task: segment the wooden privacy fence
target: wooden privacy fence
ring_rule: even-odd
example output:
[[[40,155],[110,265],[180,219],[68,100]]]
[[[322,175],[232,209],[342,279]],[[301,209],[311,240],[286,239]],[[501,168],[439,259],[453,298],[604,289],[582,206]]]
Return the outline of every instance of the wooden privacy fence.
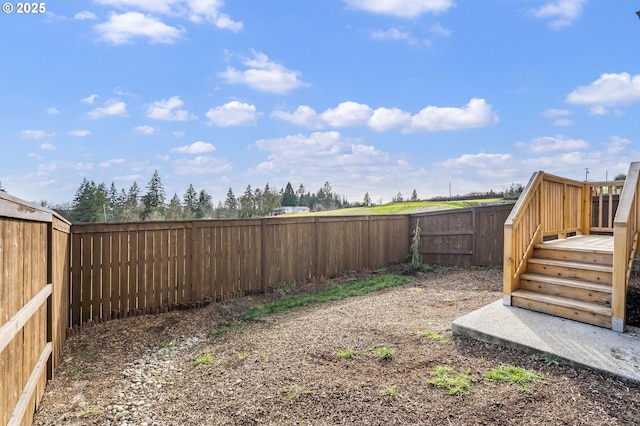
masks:
[[[50,211],[33,205],[0,192],[0,424],[5,425],[31,424],[32,416],[44,392],[46,381],[52,378],[54,369],[65,341],[65,330],[67,326],[70,224]]]
[[[278,285],[353,270],[377,267],[389,262],[404,262],[409,246],[409,216],[390,215],[386,216],[362,216],[252,219],[246,220],[210,220],[136,223],[76,224],[72,225],[72,237],[70,315],[72,325],[77,326],[86,322],[164,310],[258,293],[263,293]]]
[[[420,252],[423,262],[429,264],[488,266],[502,266],[504,246],[504,223],[512,208],[512,204],[502,205],[480,206],[462,209],[430,212],[411,215],[411,231],[419,224],[421,230],[420,237]]]

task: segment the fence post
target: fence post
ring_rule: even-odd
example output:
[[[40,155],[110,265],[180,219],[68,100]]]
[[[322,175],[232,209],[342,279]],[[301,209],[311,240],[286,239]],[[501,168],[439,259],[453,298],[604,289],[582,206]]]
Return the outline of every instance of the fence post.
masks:
[[[260,257],[261,265],[261,275],[260,279],[261,285],[261,293],[266,294],[267,287],[266,284],[266,280],[267,274],[266,270],[267,266],[266,257],[266,243],[265,239],[266,231],[265,233],[266,225],[266,219],[261,217],[261,259]]]

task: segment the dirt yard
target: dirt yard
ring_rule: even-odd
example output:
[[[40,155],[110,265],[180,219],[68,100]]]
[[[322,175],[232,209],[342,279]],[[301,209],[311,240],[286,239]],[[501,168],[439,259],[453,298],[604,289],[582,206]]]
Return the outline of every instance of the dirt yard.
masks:
[[[537,357],[451,335],[450,324],[455,318],[501,298],[502,271],[493,269],[440,268],[434,272],[419,275],[413,283],[380,292],[328,304],[312,305],[242,324],[238,322],[241,311],[284,294],[245,298],[196,310],[117,320],[100,324],[68,342],[63,358],[34,418],[35,425],[351,425],[511,425],[532,424],[555,425],[640,425],[640,394],[638,386],[587,370],[571,368],[550,357]],[[448,367],[473,378],[468,394],[456,397],[430,383],[437,368]],[[543,380],[523,386],[492,382],[485,379],[488,369],[511,365],[536,372]],[[379,348],[388,348],[396,352],[386,360],[380,359]]]

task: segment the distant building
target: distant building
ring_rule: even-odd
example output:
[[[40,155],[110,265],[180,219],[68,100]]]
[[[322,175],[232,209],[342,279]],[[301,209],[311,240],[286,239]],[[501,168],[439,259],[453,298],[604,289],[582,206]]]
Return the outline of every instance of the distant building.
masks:
[[[288,214],[303,213],[309,213],[310,211],[309,207],[303,206],[284,206],[274,210],[273,214],[276,215]]]

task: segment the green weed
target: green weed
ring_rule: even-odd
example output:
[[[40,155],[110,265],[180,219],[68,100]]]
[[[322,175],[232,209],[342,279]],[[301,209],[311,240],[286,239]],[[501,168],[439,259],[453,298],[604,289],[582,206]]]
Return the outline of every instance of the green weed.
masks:
[[[225,333],[229,331],[231,327],[227,326],[221,326],[211,331],[211,335],[213,336],[217,336]]]
[[[462,396],[470,392],[471,385],[474,380],[469,371],[466,373],[460,373],[455,371],[452,367],[444,366],[438,366],[435,371],[431,372],[433,378],[428,382],[438,388],[442,388],[446,390],[448,395]]]
[[[533,383],[543,380],[543,377],[532,371],[509,365],[489,369],[484,376],[486,380],[497,383],[507,383],[510,385],[517,385],[524,391],[528,393],[531,392],[527,385]]]
[[[351,348],[346,348],[348,349],[339,350],[336,352],[337,356],[341,357],[342,358],[351,358],[355,356],[356,355],[356,351],[355,350]]]
[[[384,347],[380,347],[376,349],[376,352],[379,360],[384,361],[388,361],[392,360],[395,356],[397,351],[393,348]]]
[[[431,330],[427,330],[423,331],[418,331],[416,332],[417,334],[425,337],[430,340],[435,341],[440,341],[444,342],[446,341],[442,335],[436,332],[430,331]]]
[[[213,358],[211,352],[206,352],[198,358],[197,358],[195,362],[195,366],[197,366],[211,363]]]
[[[406,394],[402,393],[400,390],[395,387],[388,387],[384,389],[383,394],[389,396],[396,398],[406,398]]]
[[[537,361],[541,361],[543,362],[548,366],[557,366],[561,363],[560,362],[559,358],[554,354],[550,353],[546,353],[542,354],[536,354],[532,355],[532,358]]]
[[[294,385],[281,391],[285,394],[282,400],[286,402],[287,401],[291,401],[296,399],[304,395],[307,395],[313,393],[309,390],[305,386]]]

